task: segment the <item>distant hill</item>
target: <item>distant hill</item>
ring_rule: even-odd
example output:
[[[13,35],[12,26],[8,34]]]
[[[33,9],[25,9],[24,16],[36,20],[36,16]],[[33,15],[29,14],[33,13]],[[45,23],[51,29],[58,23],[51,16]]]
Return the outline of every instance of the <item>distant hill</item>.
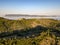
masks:
[[[60,17],[59,15],[34,15],[22,14],[7,14],[4,16],[11,17]]]

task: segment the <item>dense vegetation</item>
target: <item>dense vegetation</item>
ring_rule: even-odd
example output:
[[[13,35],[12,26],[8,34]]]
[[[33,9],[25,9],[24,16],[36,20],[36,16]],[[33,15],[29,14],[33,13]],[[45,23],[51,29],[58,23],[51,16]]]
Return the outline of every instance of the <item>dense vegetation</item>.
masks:
[[[0,17],[0,45],[60,45],[60,20],[48,19],[26,19],[22,18],[24,19],[15,20],[11,20]]]

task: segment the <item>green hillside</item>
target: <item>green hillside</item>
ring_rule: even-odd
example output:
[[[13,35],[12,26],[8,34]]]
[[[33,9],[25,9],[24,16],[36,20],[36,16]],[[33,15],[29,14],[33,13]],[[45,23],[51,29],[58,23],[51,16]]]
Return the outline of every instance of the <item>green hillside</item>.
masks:
[[[7,30],[5,31],[10,30],[8,31],[13,30],[18,30],[22,29],[31,28],[36,26],[39,25],[47,27],[58,27],[56,26],[60,24],[60,21],[59,20],[47,19],[24,19],[24,18],[20,20],[11,20],[3,18],[0,17],[0,31],[4,31]]]
[[[16,20],[11,20],[4,18],[0,17],[0,45],[60,45],[60,20],[48,19],[43,19],[45,18],[39,19],[24,19],[24,18]]]

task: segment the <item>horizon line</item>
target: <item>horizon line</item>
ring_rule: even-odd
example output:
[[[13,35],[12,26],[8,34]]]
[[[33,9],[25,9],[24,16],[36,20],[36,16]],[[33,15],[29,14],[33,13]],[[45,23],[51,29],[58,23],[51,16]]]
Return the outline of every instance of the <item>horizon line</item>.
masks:
[[[9,17],[14,16],[12,17],[16,16],[19,17],[17,16],[22,17],[60,17],[60,15],[37,15],[39,14],[35,15],[25,14],[6,14],[5,17],[7,16],[7,17],[11,16]]]

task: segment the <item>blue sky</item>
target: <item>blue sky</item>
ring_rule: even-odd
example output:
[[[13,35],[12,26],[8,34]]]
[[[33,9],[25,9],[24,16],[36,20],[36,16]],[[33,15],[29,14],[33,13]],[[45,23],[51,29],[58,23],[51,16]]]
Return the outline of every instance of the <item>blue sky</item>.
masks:
[[[6,14],[31,14],[44,15],[60,15],[60,0],[0,0],[0,16],[2,16]]]

